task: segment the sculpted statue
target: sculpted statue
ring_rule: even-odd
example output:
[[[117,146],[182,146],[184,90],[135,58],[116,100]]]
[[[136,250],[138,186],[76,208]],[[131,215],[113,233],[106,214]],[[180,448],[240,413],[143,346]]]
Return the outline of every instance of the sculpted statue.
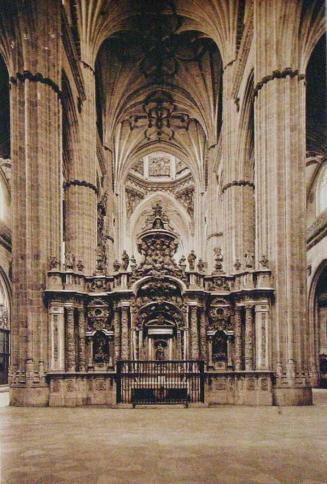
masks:
[[[121,266],[120,262],[116,259],[113,264],[113,267],[115,272],[119,272]]]
[[[156,356],[156,360],[161,361],[165,360],[165,352],[163,347],[160,343],[157,347],[155,355]]]
[[[127,271],[129,264],[130,260],[128,255],[126,251],[127,250],[124,250],[122,256],[122,262],[121,266],[123,271]]]
[[[184,255],[180,258],[179,263],[179,267],[182,269],[183,273],[186,269],[186,259]]]
[[[236,259],[235,264],[234,262],[234,267],[236,271],[239,271],[241,267],[242,264],[241,263],[239,259]]]
[[[134,271],[137,267],[136,260],[133,254],[130,259],[130,266],[132,271]]]
[[[261,258],[261,260],[259,262],[262,268],[268,268],[269,262],[267,257],[265,256],[267,255],[263,255]]]
[[[244,256],[245,262],[245,266],[248,268],[253,268],[254,264],[254,256],[251,254],[247,254],[246,252]]]
[[[188,257],[189,268],[191,272],[195,270],[195,262],[197,257],[196,256],[194,252],[194,250],[192,250]]]
[[[107,262],[107,258],[105,252],[105,247],[100,243],[97,248],[96,255],[96,270],[100,272],[104,272],[106,270]]]
[[[203,272],[205,268],[205,264],[202,260],[201,258],[200,258],[197,265],[198,272]]]
[[[80,260],[78,260],[77,264],[77,268],[79,272],[83,272],[84,268],[84,265],[82,261]]]
[[[52,256],[51,258],[50,256],[49,264],[49,268],[50,270],[54,270],[60,267],[58,266],[60,265],[57,257],[56,256]]]
[[[69,251],[67,251],[65,255],[65,269],[68,270],[74,270],[75,266],[75,256]]]
[[[215,257],[215,272],[223,272],[223,258],[222,249],[220,248],[216,248],[214,249]]]
[[[164,226],[162,221],[159,217],[155,219],[153,224],[153,228],[156,229],[164,229]]]

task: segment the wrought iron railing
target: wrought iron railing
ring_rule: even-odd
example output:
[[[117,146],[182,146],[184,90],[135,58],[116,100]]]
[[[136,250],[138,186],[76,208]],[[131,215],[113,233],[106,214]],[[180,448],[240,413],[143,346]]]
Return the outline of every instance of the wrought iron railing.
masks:
[[[204,402],[204,362],[195,360],[146,361],[126,360],[117,361],[117,403],[131,404],[135,405],[140,404],[186,404],[200,402]]]

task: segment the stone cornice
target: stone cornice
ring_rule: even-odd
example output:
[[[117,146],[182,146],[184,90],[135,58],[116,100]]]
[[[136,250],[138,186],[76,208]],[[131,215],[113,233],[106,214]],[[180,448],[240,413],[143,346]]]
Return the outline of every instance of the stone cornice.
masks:
[[[28,71],[23,71],[23,73],[21,73],[17,72],[15,78],[14,76],[10,77],[10,82],[13,84],[17,84],[17,81],[22,82],[26,82],[24,81],[28,80],[32,82],[39,82],[43,84],[48,85],[58,96],[61,100],[62,94],[62,92],[60,88],[56,82],[51,79],[47,77],[45,77],[40,73],[33,74],[32,72]]]
[[[75,82],[79,95],[80,100],[84,101],[86,98],[84,86],[84,82],[80,66],[77,52],[65,11],[62,6],[62,35],[63,43],[65,50],[71,69]]]
[[[64,189],[66,189],[70,187],[71,186],[78,186],[88,188],[92,190],[97,194],[98,194],[98,190],[96,186],[93,184],[84,180],[83,180],[73,179],[75,180],[70,180],[65,182],[64,185]]]
[[[254,96],[256,97],[258,93],[264,85],[271,81],[272,80],[277,79],[281,79],[289,77],[293,78],[294,77],[298,77],[299,81],[305,79],[305,75],[299,73],[299,70],[290,68],[291,67],[286,67],[285,69],[281,70],[274,70],[271,74],[264,77],[258,82],[257,83],[254,89]]]
[[[248,186],[254,189],[255,187],[254,183],[247,180],[235,180],[226,184],[222,187],[222,193],[223,193],[228,189],[234,186],[239,186],[241,187]]]

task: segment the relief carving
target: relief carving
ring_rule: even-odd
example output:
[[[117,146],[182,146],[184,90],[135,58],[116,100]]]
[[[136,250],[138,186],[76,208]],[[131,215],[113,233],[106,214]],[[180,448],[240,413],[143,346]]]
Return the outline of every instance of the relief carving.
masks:
[[[100,299],[96,299],[89,303],[87,311],[87,316],[88,328],[87,328],[89,332],[96,331],[100,331],[104,329],[108,330],[111,329],[112,325],[111,317],[112,313],[111,309],[107,303]]]

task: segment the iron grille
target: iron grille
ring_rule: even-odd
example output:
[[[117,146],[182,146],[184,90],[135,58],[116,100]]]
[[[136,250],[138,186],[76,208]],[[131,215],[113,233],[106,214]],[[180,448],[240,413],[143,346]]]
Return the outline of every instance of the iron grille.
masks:
[[[204,402],[204,362],[192,360],[154,361],[142,361],[122,360],[117,362],[117,403],[131,404],[135,405],[140,404],[148,405],[155,404],[187,404],[191,403]]]

